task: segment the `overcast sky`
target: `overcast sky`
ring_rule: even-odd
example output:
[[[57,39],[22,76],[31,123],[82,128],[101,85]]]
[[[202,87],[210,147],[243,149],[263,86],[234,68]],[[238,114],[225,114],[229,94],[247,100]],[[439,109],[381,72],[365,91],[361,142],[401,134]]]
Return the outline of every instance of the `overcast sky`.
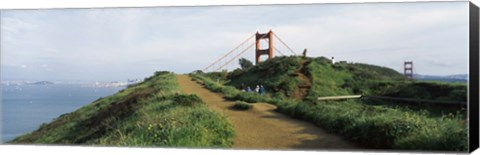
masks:
[[[420,74],[443,75],[468,73],[468,2],[424,2],[422,3],[386,3],[295,5],[191,7],[122,8],[96,9],[7,10],[1,11],[1,72],[2,80],[50,80],[123,81],[134,78],[142,78],[152,75],[154,71],[163,70],[185,73],[204,68],[256,32],[265,32],[271,29],[284,41],[298,53],[307,47],[309,56],[318,56],[335,57],[337,61],[342,60],[385,66],[403,72],[403,61],[414,60],[415,72]],[[249,54],[254,55],[253,49]]]

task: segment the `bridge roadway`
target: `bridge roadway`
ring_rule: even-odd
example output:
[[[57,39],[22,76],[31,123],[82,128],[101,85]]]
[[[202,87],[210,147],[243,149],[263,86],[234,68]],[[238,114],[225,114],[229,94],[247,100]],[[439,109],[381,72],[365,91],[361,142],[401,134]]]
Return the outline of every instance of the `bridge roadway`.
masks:
[[[183,93],[198,95],[210,108],[227,116],[234,127],[236,136],[235,136],[233,148],[240,149],[277,149],[288,150],[292,149],[313,150],[320,150],[324,149],[335,150],[347,150],[358,149],[358,147],[336,135],[330,134],[310,123],[294,119],[280,113],[274,112],[275,106],[267,103],[255,103],[252,109],[245,111],[234,110],[230,107],[234,106],[234,101],[229,101],[224,99],[222,94],[212,92],[195,82],[187,75],[177,75],[177,80]]]

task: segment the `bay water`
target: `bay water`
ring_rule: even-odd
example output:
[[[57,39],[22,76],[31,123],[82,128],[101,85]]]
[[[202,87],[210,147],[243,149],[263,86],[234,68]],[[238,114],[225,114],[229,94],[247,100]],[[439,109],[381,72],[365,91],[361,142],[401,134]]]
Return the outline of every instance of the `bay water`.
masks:
[[[83,87],[79,84],[51,84],[47,85],[2,85],[1,108],[1,126],[2,130],[1,135],[3,144],[17,137],[26,133],[31,132],[39,128],[42,123],[48,123],[63,114],[72,112],[81,107],[94,101],[99,98],[112,95],[125,87],[104,87],[100,88],[96,87]]]

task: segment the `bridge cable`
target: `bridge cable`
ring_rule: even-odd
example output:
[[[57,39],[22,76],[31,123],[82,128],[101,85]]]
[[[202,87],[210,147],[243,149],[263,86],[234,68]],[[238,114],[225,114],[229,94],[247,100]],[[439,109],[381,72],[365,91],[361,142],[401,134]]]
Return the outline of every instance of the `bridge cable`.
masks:
[[[293,53],[294,55],[298,55],[284,42],[274,33],[273,33],[276,38],[285,46],[289,49],[289,51]]]
[[[273,48],[283,56],[285,56],[285,54],[280,51],[280,50],[275,47]]]
[[[239,48],[244,46],[251,38],[257,34],[254,34],[248,38],[236,47],[220,58],[216,60],[216,61],[212,63],[204,69],[202,70],[205,72],[210,68],[212,67],[221,61],[225,59],[229,56],[233,54],[233,52],[239,49]],[[219,70],[225,66],[229,64],[234,60],[240,56],[248,50],[246,49],[250,49],[254,45],[256,44],[254,43],[250,45],[239,54],[235,56],[235,57],[231,59],[227,62],[223,64],[215,70],[213,71],[217,71]],[[258,39],[262,39],[266,37],[268,33],[267,33],[263,35]]]
[[[235,56],[235,57],[231,59],[227,62],[225,63],[221,66],[215,70],[213,71],[217,71],[219,70],[225,66],[229,64],[234,60],[240,56],[244,53],[254,45],[256,44],[254,43],[250,45],[239,54]],[[269,33],[267,33],[263,35],[258,39],[262,39],[265,38],[268,34]],[[232,52],[229,52],[228,55],[232,54]],[[254,35],[256,35],[255,33]],[[244,44],[243,42],[242,44]]]
[[[211,67],[215,64],[217,63],[232,53],[239,48],[244,44],[249,41],[249,40],[255,36],[255,35],[256,34],[252,35],[249,37],[244,41],[233,49],[223,56],[215,61],[205,68],[202,70],[205,71]]]
[[[250,45],[240,53],[238,54],[233,58],[221,66],[214,71],[217,71],[219,70],[226,65],[230,64],[231,62],[240,56],[244,53],[254,45],[256,44],[252,44]]]

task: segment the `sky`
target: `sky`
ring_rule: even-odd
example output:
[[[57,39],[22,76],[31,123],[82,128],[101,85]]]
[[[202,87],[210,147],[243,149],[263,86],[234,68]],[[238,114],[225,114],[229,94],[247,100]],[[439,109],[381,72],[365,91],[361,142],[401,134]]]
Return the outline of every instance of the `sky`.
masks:
[[[1,10],[0,18],[0,40],[1,76],[2,80],[58,80],[67,81],[71,80],[94,81],[123,81],[151,76],[155,71],[166,70],[178,73],[187,73],[204,68],[256,32],[265,32],[272,30],[298,54],[307,47],[309,56],[316,57],[320,56],[333,57],[338,61],[357,62],[389,67],[403,73],[403,61],[413,60],[415,73],[433,75],[468,74],[468,2],[423,2],[421,3],[379,3],[345,4],[287,5],[240,6],[123,8],[85,9]],[[246,54],[254,55],[253,50]]]

